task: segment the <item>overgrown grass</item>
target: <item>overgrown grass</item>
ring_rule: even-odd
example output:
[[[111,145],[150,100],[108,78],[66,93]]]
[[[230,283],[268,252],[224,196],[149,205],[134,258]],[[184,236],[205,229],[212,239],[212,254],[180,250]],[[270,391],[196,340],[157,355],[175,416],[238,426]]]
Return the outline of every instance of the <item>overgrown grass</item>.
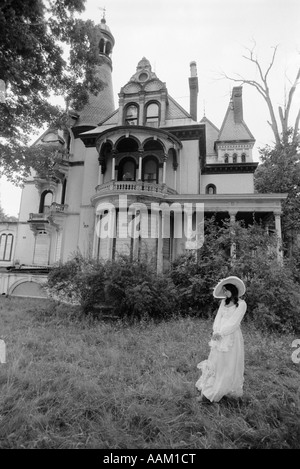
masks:
[[[212,320],[203,320],[195,318],[173,319],[166,322],[131,324],[92,322],[78,316],[77,309],[47,301],[0,298],[0,337],[7,342],[7,363],[0,366],[0,448],[85,448],[126,449],[147,448],[156,449],[247,448],[300,448],[300,365],[291,360],[293,336],[263,335],[250,324],[243,324],[246,359],[244,395],[241,400],[223,400],[213,405],[201,405],[196,400],[195,382],[198,378],[197,363],[208,356]]]

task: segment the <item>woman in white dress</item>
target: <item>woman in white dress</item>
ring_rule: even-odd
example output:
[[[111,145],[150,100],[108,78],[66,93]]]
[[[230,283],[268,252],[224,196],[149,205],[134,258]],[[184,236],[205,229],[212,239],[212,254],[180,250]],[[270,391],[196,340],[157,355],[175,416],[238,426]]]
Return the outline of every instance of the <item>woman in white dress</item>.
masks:
[[[241,332],[240,325],[247,308],[245,301],[240,298],[245,292],[245,286],[242,280],[234,276],[221,280],[215,288],[213,294],[215,298],[222,298],[218,311],[213,324],[213,333],[211,341],[209,343],[211,349],[207,360],[200,362],[197,366],[203,373],[196,383],[196,387],[201,392],[201,396],[197,399],[202,402],[219,402],[224,396],[233,397],[240,397],[243,393],[244,369],[244,346],[243,337]]]

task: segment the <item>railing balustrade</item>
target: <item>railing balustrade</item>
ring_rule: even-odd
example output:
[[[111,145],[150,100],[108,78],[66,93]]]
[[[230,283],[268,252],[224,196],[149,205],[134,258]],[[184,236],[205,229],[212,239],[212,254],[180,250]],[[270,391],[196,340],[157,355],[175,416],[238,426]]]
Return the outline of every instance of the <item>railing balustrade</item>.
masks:
[[[172,194],[176,194],[176,191],[163,184],[150,183],[141,181],[109,181],[109,182],[96,186],[96,192],[120,191],[125,192],[146,192],[159,193],[166,194],[164,193]]]

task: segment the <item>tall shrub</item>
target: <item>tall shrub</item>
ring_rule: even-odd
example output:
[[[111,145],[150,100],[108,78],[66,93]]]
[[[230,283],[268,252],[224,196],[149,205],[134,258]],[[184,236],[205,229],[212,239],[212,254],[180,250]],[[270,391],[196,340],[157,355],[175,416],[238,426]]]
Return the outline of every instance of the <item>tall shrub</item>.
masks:
[[[171,279],[166,276],[158,274],[155,267],[145,259],[139,260],[131,258],[127,256],[119,256],[115,261],[107,262],[105,266],[106,276],[106,299],[118,312],[122,316],[138,318],[167,318],[176,312],[176,291]]]
[[[205,240],[203,245],[198,251],[190,251],[176,259],[172,265],[170,275],[177,289],[178,306],[181,314],[196,314],[206,318],[217,307],[218,303],[212,296],[212,292],[215,285],[219,280],[227,275],[229,270],[229,259],[228,252],[230,244],[230,231],[225,228],[216,224],[214,219],[206,220],[205,233]]]
[[[64,264],[60,264],[52,269],[48,277],[48,290],[51,295],[60,300],[80,304],[82,311],[87,314],[92,311],[95,303],[112,306],[112,312],[121,317],[140,318],[167,318],[176,312],[176,293],[174,285],[169,277],[157,274],[156,269],[146,259],[139,261],[124,255],[120,256],[115,260],[104,263],[91,259],[86,259],[77,254],[73,259]]]
[[[59,300],[80,305],[84,313],[89,312],[95,303],[103,301],[105,294],[105,269],[103,264],[95,259],[85,258],[80,254],[76,254],[74,258],[65,263],[61,263],[52,268],[48,276],[47,287],[49,295]]]
[[[214,287],[219,280],[230,275],[235,275],[243,279],[247,289],[245,297],[248,307],[245,319],[251,319],[261,328],[282,331],[300,331],[300,304],[299,285],[296,281],[296,268],[291,269],[289,262],[285,261],[279,263],[277,259],[277,240],[275,236],[269,234],[266,228],[256,223],[247,227],[239,221],[231,225],[227,220],[220,226],[216,224],[215,219],[206,220],[205,242],[197,253],[189,253],[182,256],[174,262],[170,275],[177,288],[180,311],[184,314],[193,312],[205,316],[210,314],[219,306],[219,301],[214,300],[212,293]],[[229,256],[231,246],[235,247],[235,257]]]

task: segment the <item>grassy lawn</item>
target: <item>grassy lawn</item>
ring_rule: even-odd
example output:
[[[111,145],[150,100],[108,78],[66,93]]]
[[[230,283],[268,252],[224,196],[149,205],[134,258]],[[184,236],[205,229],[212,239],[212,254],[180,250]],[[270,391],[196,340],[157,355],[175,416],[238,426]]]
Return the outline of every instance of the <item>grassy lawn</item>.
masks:
[[[243,400],[223,400],[218,404],[204,406],[197,402],[195,383],[198,378],[197,363],[207,357],[212,321],[186,318],[160,323],[142,323],[136,326],[79,320],[74,308],[46,301],[0,297],[0,338],[5,340],[7,348],[7,363],[0,366],[0,448],[53,448],[156,449],[247,448],[300,448],[300,364],[294,364],[291,358],[293,340],[300,337],[284,335],[263,335],[250,324],[244,323],[242,328],[245,342],[246,368]]]

